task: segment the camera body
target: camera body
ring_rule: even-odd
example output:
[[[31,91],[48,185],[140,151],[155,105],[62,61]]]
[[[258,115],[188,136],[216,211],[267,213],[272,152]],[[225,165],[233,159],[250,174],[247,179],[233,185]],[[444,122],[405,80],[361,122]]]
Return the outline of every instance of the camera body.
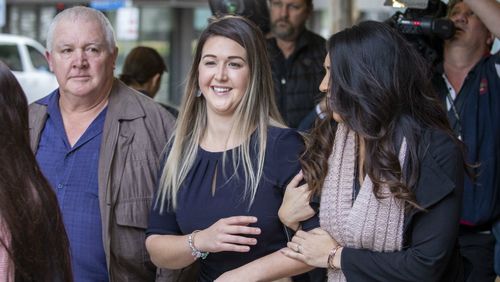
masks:
[[[447,9],[447,5],[439,0],[429,0],[425,9],[413,8],[407,8],[404,13],[396,12],[389,20],[392,26],[398,29],[402,34],[413,34],[417,35],[419,34],[431,36],[437,36],[443,39],[449,39],[455,34],[455,28],[453,22],[450,20],[445,18]]]
[[[415,8],[407,8],[404,13],[398,11],[387,20],[384,21],[403,34],[406,39],[411,42],[422,55],[428,61],[434,66],[442,60],[443,40],[453,37],[455,33],[455,27],[452,21],[446,18],[447,5],[439,0],[429,0],[425,9]]]
[[[435,35],[443,39],[447,39],[452,38],[455,32],[455,28],[453,22],[447,19],[439,18],[435,18],[428,16],[412,19],[407,17],[406,18],[404,14],[400,13],[396,15],[395,26],[398,30],[404,34],[412,34]]]

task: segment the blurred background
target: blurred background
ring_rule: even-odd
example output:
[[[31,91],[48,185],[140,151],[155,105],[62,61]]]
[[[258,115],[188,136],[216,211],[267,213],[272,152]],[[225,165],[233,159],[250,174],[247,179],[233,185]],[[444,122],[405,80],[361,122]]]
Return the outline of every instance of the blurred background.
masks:
[[[125,57],[132,48],[138,45],[143,45],[155,48],[164,58],[170,71],[162,77],[162,85],[156,99],[161,102],[179,105],[184,85],[184,80],[191,64],[191,56],[198,36],[207,24],[207,19],[212,15],[208,0],[100,0],[90,1],[68,0],[61,1],[41,0],[0,0],[0,24],[2,33],[21,35],[31,38],[45,45],[46,33],[51,20],[60,10],[76,5],[90,6],[102,11],[107,15],[115,29],[119,50],[116,72],[117,76],[121,71],[121,66]],[[308,24],[309,28],[322,35],[326,38],[333,32],[351,24],[353,20],[361,17],[365,18],[382,19],[387,18],[394,12],[392,8],[383,6],[383,0],[362,0],[354,1],[332,0],[314,0],[315,11]],[[258,0],[244,0],[245,2]]]
[[[162,77],[162,85],[156,99],[160,102],[168,103],[177,106],[180,102],[183,91],[185,77],[188,72],[197,38],[207,23],[207,19],[212,15],[209,0],[97,0],[91,1],[69,0],[0,0],[0,22],[1,32],[5,34],[23,35],[39,42],[44,45],[47,29],[51,19],[61,10],[76,5],[83,5],[93,7],[104,12],[110,20],[115,29],[119,50],[116,72],[119,76],[124,58],[132,48],[138,45],[143,45],[155,48],[163,57],[168,66],[169,72]],[[310,18],[307,27],[326,38],[333,33],[360,20],[371,19],[383,21],[391,17],[397,10],[392,7],[384,6],[384,0],[314,0],[314,13]],[[267,2],[267,0],[222,0],[218,1],[230,5],[252,4],[257,1]],[[37,53],[39,46],[31,48],[35,57],[41,57]],[[35,68],[44,69],[41,62]]]

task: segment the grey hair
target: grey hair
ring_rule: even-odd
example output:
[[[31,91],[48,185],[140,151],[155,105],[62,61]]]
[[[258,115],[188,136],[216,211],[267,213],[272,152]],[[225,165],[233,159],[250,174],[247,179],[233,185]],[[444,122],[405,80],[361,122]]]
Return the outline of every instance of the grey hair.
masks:
[[[96,20],[100,25],[105,36],[106,43],[108,48],[110,52],[114,51],[116,47],[116,41],[113,27],[107,17],[101,12],[92,8],[81,6],[76,6],[71,8],[66,9],[56,15],[50,24],[48,30],[46,42],[46,47],[49,52],[52,51],[53,39],[55,29],[59,23],[64,20],[69,20],[74,21],[83,20],[92,21]]]

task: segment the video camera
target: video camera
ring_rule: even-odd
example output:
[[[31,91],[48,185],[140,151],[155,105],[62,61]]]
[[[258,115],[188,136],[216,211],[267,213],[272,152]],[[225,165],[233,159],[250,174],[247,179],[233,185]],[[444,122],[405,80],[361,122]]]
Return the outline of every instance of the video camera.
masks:
[[[455,33],[455,27],[452,21],[445,18],[447,10],[447,5],[439,0],[409,0],[405,1],[401,0],[386,0],[384,5],[391,6],[398,8],[406,8],[404,13],[398,11],[388,19],[385,22],[395,28],[406,37],[429,62],[434,65],[440,62],[442,58],[443,40],[453,37]]]
[[[426,0],[422,1],[406,1],[409,2],[419,2],[420,5],[416,6],[406,6],[408,7],[404,13],[397,12],[388,20],[393,22],[391,24],[404,34],[414,34],[435,35],[443,39],[448,39],[454,36],[455,30],[454,23],[450,20],[442,17],[446,16],[447,5],[438,0],[431,0],[429,1]],[[398,7],[404,1],[394,1],[388,0],[383,4]],[[420,4],[423,2],[428,5],[423,6]]]
[[[212,14],[216,16],[225,15],[227,14],[244,16],[256,23],[264,34],[268,33],[270,31],[269,18],[269,13],[266,0],[251,0],[253,1],[245,0],[209,0],[209,4]]]

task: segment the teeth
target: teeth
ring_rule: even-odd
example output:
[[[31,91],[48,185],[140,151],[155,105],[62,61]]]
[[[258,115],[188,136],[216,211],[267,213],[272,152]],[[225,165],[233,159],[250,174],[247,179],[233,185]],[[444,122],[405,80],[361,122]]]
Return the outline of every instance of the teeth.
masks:
[[[230,88],[220,87],[213,87],[213,90],[216,92],[226,92],[230,90]]]

